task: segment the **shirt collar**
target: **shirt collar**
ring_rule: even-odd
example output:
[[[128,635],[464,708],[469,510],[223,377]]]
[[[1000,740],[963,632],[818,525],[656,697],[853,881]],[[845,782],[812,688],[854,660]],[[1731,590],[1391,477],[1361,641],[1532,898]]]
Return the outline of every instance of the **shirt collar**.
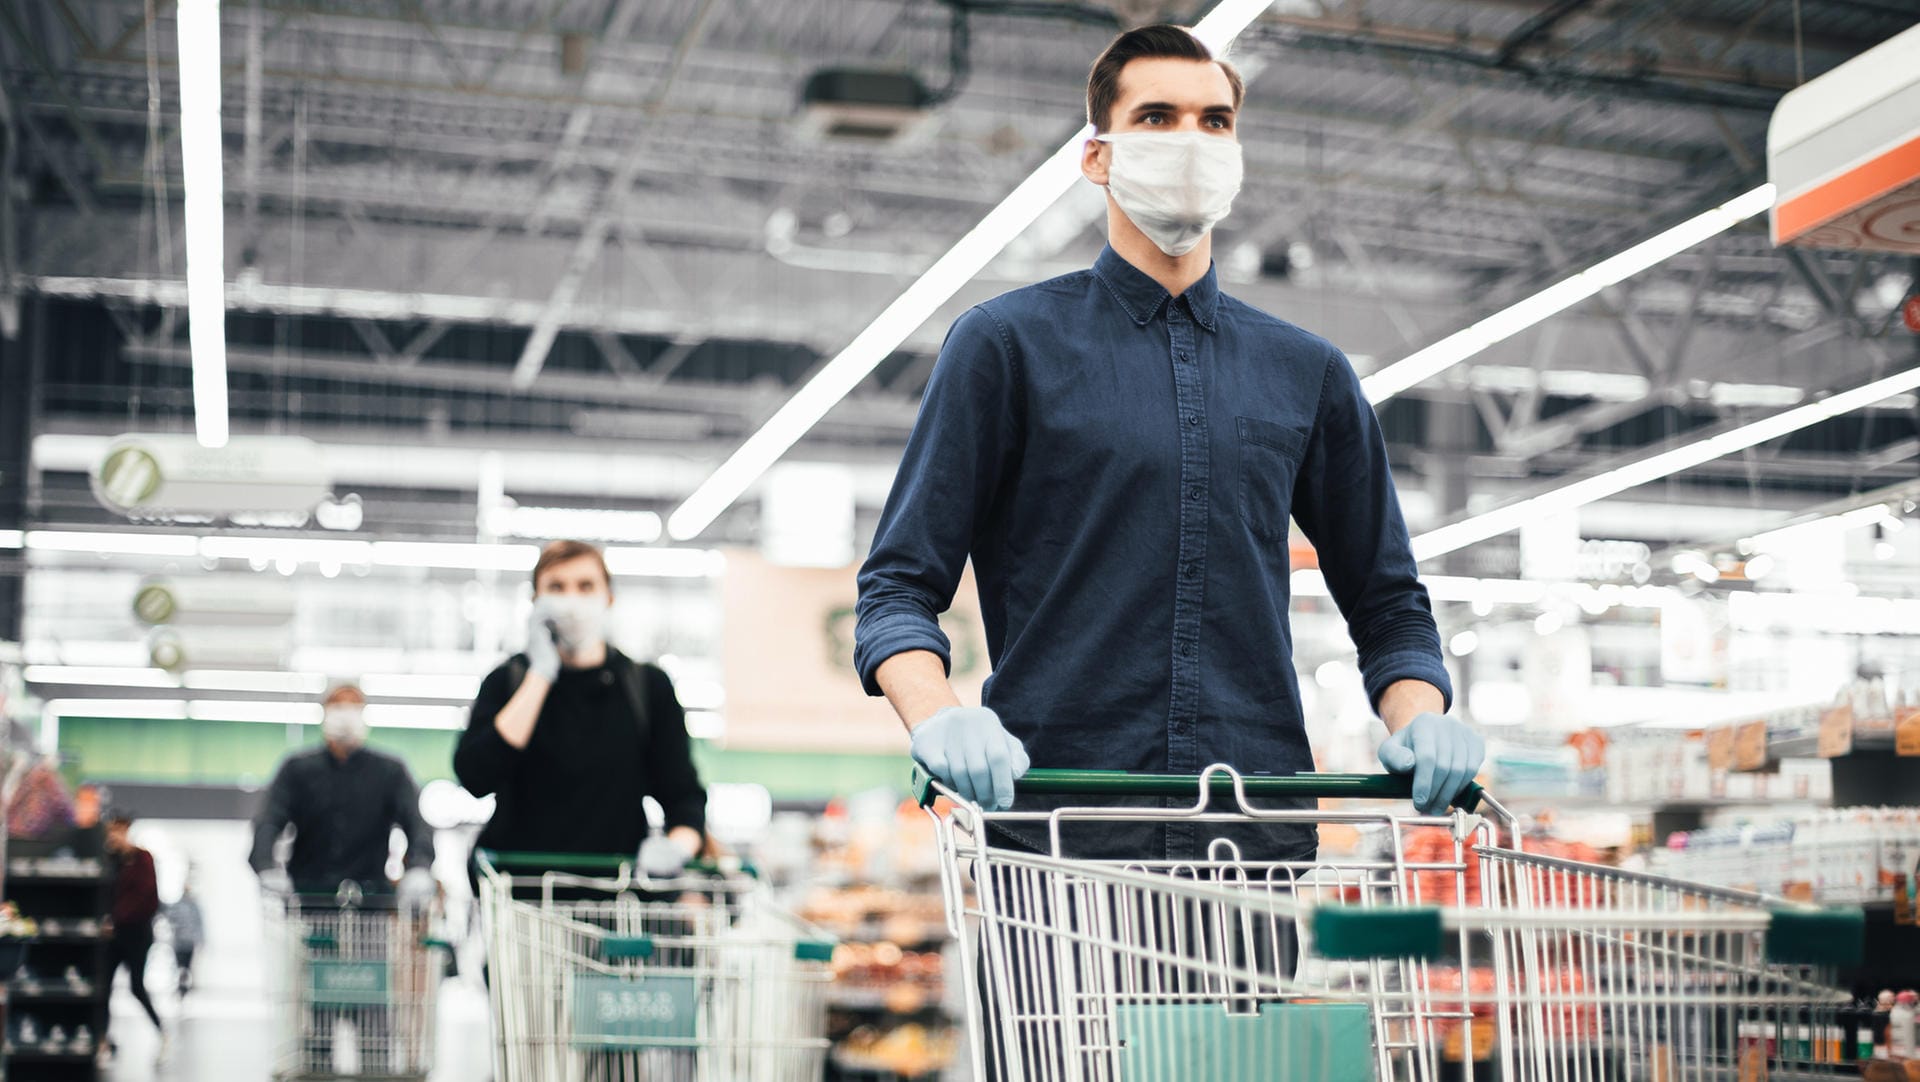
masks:
[[[1093,266],[1093,271],[1137,324],[1145,325],[1157,315],[1161,307],[1172,299],[1164,287],[1119,255],[1111,246],[1106,246]],[[1216,267],[1211,262],[1205,275],[1188,288],[1184,296],[1197,322],[1209,331],[1215,330],[1219,295]]]

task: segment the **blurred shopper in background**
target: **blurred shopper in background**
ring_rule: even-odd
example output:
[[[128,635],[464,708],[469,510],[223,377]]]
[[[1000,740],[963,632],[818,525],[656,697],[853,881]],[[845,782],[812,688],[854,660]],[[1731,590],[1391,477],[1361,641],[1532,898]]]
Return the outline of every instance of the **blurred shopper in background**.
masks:
[[[397,887],[399,904],[410,911],[423,912],[434,896],[432,831],[419,812],[419,792],[406,765],[397,758],[366,747],[368,733],[363,692],[356,685],[344,684],[332,688],[323,699],[322,746],[290,755],[277,770],[255,822],[250,864],[269,888],[313,895],[333,895],[350,882],[364,894],[389,895],[397,890],[386,872],[392,828],[399,827],[406,837],[405,871]],[[294,831],[291,854],[282,873],[273,851],[282,833],[290,825]]]
[[[458,781],[476,796],[495,795],[497,808],[479,838],[479,847],[503,851],[639,855],[643,869],[656,878],[672,877],[703,849],[706,795],[693,762],[684,712],[670,679],[659,668],[630,659],[605,641],[613,591],[604,558],[596,547],[579,541],[555,541],[544,547],[532,575],[535,597],[524,651],[487,675],[472,707],[470,722],[453,755]],[[642,799],[652,795],[665,812],[666,833],[650,836]]]
[[[183,883],[180,899],[164,907],[163,911],[167,921],[176,962],[176,991],[182,998],[191,990],[193,960],[197,949],[204,940],[204,917],[189,882]]]
[[[107,979],[110,983],[121,966],[127,970],[131,992],[160,1034],[160,1058],[165,1059],[169,1049],[169,1038],[145,985],[145,970],[154,939],[153,921],[160,909],[154,863],[151,852],[132,843],[128,834],[135,817],[126,811],[114,810],[106,818],[105,847],[114,874],[108,923],[109,955]],[[112,1041],[102,1041],[101,1058],[112,1055]]]

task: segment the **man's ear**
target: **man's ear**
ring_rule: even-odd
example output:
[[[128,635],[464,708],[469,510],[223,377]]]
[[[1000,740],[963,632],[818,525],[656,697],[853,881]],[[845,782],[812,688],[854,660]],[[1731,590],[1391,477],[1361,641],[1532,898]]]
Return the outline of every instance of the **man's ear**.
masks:
[[[1108,170],[1111,159],[1111,145],[1097,139],[1089,138],[1084,145],[1081,166],[1083,175],[1093,184],[1104,187],[1108,184],[1109,177]]]

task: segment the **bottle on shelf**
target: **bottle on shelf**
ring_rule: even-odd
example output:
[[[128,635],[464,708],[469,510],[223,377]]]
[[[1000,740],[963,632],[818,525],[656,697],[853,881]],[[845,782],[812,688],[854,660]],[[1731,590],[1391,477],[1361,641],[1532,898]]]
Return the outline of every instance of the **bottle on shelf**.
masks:
[[[1920,1001],[1920,995],[1911,989],[1902,991],[1896,996],[1895,1004],[1889,1016],[1889,1049],[1892,1056],[1898,1058],[1913,1058],[1916,1054],[1915,1007]]]
[[[1884,1060],[1890,1058],[1890,1020],[1891,1012],[1896,1003],[1896,995],[1890,990],[1882,990],[1877,996],[1873,1010],[1872,1023],[1874,1038],[1873,1058]]]

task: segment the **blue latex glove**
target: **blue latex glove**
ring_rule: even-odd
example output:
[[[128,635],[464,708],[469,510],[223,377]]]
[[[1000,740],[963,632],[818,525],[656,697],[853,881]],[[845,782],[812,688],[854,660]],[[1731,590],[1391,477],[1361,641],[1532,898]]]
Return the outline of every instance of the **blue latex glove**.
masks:
[[[968,800],[990,810],[1005,810],[1013,806],[1014,780],[1024,775],[1032,763],[1021,742],[1006,731],[995,711],[984,707],[946,707],[911,730],[911,756],[929,773]]]
[[[554,626],[554,617],[550,598],[543,598],[535,601],[530,616],[525,651],[530,671],[541,674],[550,682],[556,680],[561,668],[561,663]]]
[[[1413,775],[1412,801],[1421,814],[1443,814],[1450,803],[1476,775],[1484,759],[1485,745],[1483,739],[1464,723],[1441,714],[1422,713],[1381,744],[1378,759],[1390,773]]]

